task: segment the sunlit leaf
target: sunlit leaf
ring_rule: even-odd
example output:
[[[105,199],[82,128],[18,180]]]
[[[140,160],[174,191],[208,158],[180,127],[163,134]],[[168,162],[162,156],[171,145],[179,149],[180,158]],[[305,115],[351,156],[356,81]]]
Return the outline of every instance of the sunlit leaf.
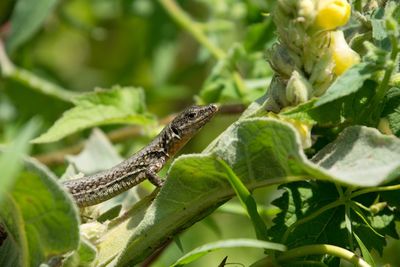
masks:
[[[34,140],[35,143],[44,143],[57,141],[71,134],[91,127],[109,124],[135,124],[144,125],[153,122],[153,118],[146,113],[144,95],[142,90],[138,88],[122,87],[114,87],[109,90],[100,90],[77,97],[74,101],[76,106],[65,112],[61,118],[45,133]]]

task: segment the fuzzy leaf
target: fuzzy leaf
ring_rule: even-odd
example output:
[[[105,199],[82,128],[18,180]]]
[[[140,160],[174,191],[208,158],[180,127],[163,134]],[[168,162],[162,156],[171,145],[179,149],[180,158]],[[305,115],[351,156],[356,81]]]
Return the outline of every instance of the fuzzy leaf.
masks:
[[[368,62],[363,62],[353,66],[342,75],[337,78],[334,82],[328,89],[325,94],[320,97],[315,104],[316,107],[321,106],[328,103],[338,99],[356,92],[362,87],[363,83],[373,75],[377,69],[376,66]]]
[[[60,255],[77,248],[79,241],[79,231],[78,227],[79,223],[78,213],[70,197],[60,186],[57,182],[55,176],[46,168],[37,162],[30,160],[25,160],[25,169],[19,176],[15,184],[10,193],[6,195],[0,209],[0,215],[9,236],[5,241],[4,245],[0,247],[0,266],[38,266],[54,256]]]

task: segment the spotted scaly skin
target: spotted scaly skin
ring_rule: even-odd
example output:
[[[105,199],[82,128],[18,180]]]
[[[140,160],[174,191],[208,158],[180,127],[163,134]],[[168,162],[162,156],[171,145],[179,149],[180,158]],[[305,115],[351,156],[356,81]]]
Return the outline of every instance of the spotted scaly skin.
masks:
[[[83,207],[94,205],[107,200],[129,189],[147,179],[156,186],[160,187],[163,183],[157,174],[169,159],[175,155],[217,112],[217,105],[210,104],[206,106],[192,106],[177,115],[160,133],[151,143],[129,158],[117,165],[104,171],[91,175],[76,179],[66,180],[63,184],[73,196],[78,206]]]

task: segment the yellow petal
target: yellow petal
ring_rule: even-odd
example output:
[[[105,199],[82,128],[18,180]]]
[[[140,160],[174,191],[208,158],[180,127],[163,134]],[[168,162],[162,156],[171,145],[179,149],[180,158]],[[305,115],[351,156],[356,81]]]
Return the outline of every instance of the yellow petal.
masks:
[[[331,37],[331,44],[333,60],[335,63],[334,72],[336,75],[340,75],[344,72],[349,68],[360,61],[360,55],[350,48],[345,39],[342,31],[335,31],[337,32],[332,32]]]
[[[348,22],[351,12],[351,5],[344,0],[322,0],[324,1],[319,1],[316,19],[315,23],[319,28],[327,30],[331,30],[344,25]]]

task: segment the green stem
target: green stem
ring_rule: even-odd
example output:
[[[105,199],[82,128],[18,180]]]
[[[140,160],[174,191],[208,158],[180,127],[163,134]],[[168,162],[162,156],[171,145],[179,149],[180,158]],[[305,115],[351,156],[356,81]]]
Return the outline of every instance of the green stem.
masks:
[[[176,22],[183,28],[193,35],[194,38],[211,52],[216,59],[222,59],[226,57],[225,52],[211,42],[204,33],[201,27],[195,22],[178,6],[174,0],[158,0],[161,4],[167,11]]]
[[[3,77],[7,78],[14,81],[18,82],[42,94],[50,96],[66,102],[70,102],[79,94],[74,92],[68,91],[63,88],[48,81],[37,76],[31,72],[15,66],[9,59],[5,51],[3,42],[0,39],[0,65]]]
[[[375,99],[374,104],[379,104],[379,103],[384,97],[386,93],[389,88],[389,83],[393,72],[396,66],[396,59],[399,51],[397,38],[395,36],[391,35],[390,37],[392,49],[390,57],[390,60],[388,64],[383,78],[377,90],[377,94],[375,95]]]
[[[360,195],[361,195],[373,192],[387,191],[400,190],[400,184],[396,185],[388,186],[379,187],[375,187],[363,189],[355,192],[350,195],[350,198],[354,198]]]
[[[336,246],[324,244],[318,245],[309,245],[296,248],[284,252],[277,258],[278,262],[286,262],[296,258],[310,255],[321,254],[326,254],[338,257],[347,261],[359,267],[370,267],[370,265],[357,255],[354,253],[343,248]]]
[[[297,227],[297,226],[307,222],[315,218],[326,211],[341,205],[345,203],[344,202],[342,199],[339,199],[319,209],[306,217],[303,218],[297,221],[288,227],[284,234],[282,238],[281,243],[286,243],[286,241],[289,235],[293,229]]]
[[[220,48],[211,42],[206,35],[201,24],[194,21],[180,8],[174,0],[159,0],[160,3],[174,20],[183,28],[187,31],[201,44],[208,49],[213,56],[218,60],[222,60],[227,56],[225,52]],[[245,84],[241,76],[237,70],[232,70],[232,77],[236,85],[238,95],[241,97],[244,95],[245,89]]]

